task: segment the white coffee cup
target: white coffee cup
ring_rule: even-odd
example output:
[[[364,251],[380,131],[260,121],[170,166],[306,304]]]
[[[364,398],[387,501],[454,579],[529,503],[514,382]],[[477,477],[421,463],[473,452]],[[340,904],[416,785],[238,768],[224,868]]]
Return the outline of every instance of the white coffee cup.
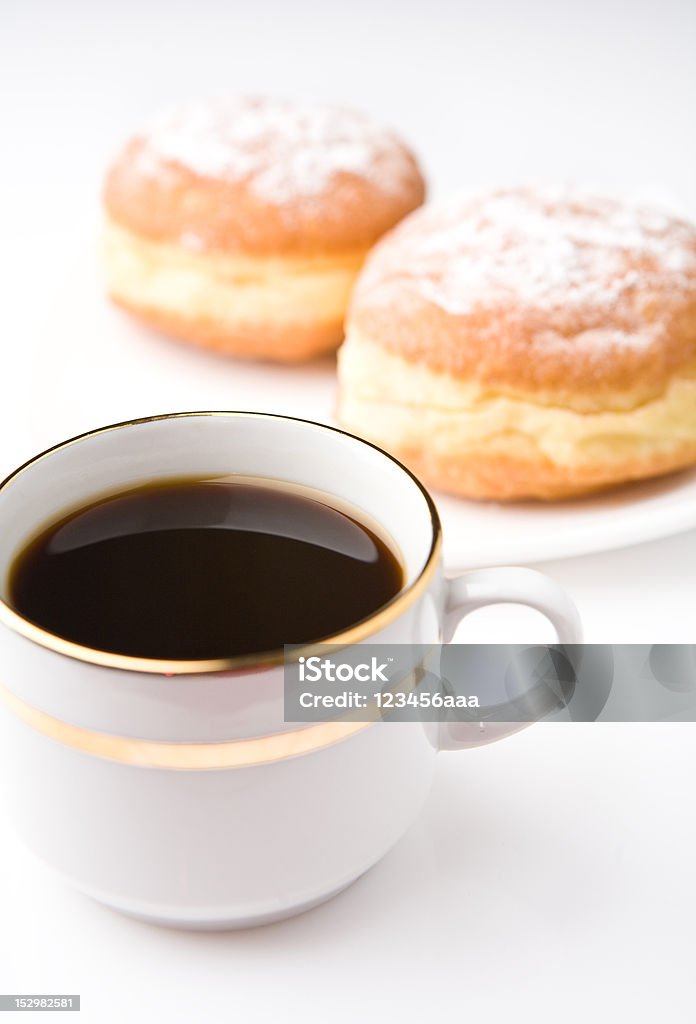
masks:
[[[438,738],[423,724],[325,722],[304,726],[283,722],[283,653],[202,662],[156,661],[102,652],[65,641],[23,618],[11,606],[8,591],[10,566],[23,545],[53,518],[100,495],[152,480],[186,476],[216,478],[239,474],[308,486],[351,505],[382,526],[402,556],[407,581],[398,595],[368,620],[330,639],[329,643],[438,643],[468,612],[495,602],[517,602],[538,609],[551,621],[562,644],[581,642],[579,619],[571,601],[551,580],[529,569],[495,568],[443,578],[439,516],[426,490],[402,465],[374,446],[333,428],[301,420],[254,413],[204,412],[154,417],[95,430],[38,455],[0,485],[0,699],[5,780],[12,816],[27,845],[80,889],[115,909],[159,923],[198,928],[242,927],[276,920],[314,906],[349,885],[390,850],[418,814],[429,792]],[[454,746],[485,742],[517,727],[478,727],[455,738]]]

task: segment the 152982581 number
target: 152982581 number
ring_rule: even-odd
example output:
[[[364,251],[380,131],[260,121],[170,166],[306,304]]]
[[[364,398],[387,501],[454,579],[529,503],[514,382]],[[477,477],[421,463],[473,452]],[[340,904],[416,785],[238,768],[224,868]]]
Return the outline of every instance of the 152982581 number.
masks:
[[[80,995],[45,995],[9,994],[0,996],[0,1011],[67,1011],[80,1012]]]
[[[68,997],[16,997],[15,1002],[16,1008],[27,1009],[47,1009],[58,1008],[63,1009],[72,1008],[73,1002],[72,998]]]

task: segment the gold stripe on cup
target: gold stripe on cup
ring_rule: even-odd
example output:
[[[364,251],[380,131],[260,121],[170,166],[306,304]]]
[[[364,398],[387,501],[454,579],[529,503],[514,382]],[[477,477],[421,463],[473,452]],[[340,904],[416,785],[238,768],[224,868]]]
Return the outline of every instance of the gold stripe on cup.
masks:
[[[300,729],[258,737],[230,741],[201,743],[157,741],[123,737],[87,729],[60,720],[26,703],[4,687],[0,686],[0,698],[11,712],[28,726],[62,745],[86,754],[122,764],[137,767],[172,770],[199,771],[249,767],[271,763],[318,751],[350,738],[374,723],[370,721],[352,722],[339,721],[323,722]]]

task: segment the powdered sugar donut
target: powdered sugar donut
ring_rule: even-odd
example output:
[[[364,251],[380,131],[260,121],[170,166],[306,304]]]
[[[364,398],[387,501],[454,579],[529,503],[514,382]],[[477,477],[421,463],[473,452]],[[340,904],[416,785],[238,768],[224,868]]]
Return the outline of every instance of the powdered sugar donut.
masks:
[[[138,316],[182,338],[238,354],[285,360],[298,360],[336,346],[342,335],[343,319],[351,286],[369,248],[380,236],[424,200],[424,183],[414,156],[398,138],[361,113],[337,107],[259,98],[238,99],[186,105],[163,115],[149,129],[129,141],[108,172],[104,193],[106,216],[105,250],[108,286],[113,298]]]
[[[565,189],[519,189],[452,199],[414,213],[377,245],[358,280],[347,321],[346,340],[339,357],[341,423],[396,453],[435,487],[473,497],[507,499],[571,495],[696,464],[696,227],[655,209]]]

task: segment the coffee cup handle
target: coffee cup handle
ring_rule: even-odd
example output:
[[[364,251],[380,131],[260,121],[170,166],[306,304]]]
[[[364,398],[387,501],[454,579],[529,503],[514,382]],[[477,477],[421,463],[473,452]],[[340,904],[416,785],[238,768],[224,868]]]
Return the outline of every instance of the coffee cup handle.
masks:
[[[581,644],[583,637],[582,625],[576,606],[562,588],[547,576],[535,570],[518,567],[499,567],[466,572],[446,580],[447,588],[444,621],[444,642],[450,643],[457,628],[467,614],[487,606],[503,603],[519,604],[535,609],[547,618],[555,630],[558,642],[565,645]],[[441,728],[438,745],[441,750],[461,749],[484,744],[504,737],[524,728],[527,723],[474,722],[449,723]]]

